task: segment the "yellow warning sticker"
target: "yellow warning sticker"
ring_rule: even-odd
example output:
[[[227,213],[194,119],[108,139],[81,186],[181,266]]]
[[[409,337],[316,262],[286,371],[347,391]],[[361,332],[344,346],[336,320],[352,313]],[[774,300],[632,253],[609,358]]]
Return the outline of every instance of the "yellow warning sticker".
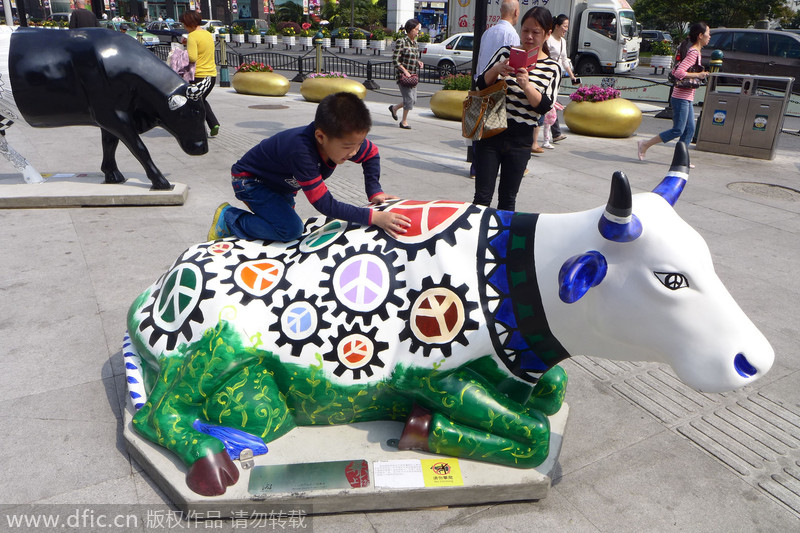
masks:
[[[441,459],[425,459],[421,460],[422,466],[422,470],[425,486],[430,487],[463,486],[463,481],[459,463],[457,458],[443,458]]]

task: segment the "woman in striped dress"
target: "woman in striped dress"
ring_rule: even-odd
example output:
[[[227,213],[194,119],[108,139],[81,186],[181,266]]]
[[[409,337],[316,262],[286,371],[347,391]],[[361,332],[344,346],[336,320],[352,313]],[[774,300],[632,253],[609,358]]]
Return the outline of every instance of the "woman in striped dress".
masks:
[[[695,122],[693,108],[695,89],[674,87],[670,103],[673,111],[673,127],[645,141],[639,141],[637,144],[639,160],[644,160],[647,149],[658,143],[665,143],[677,138],[688,146],[694,136]],[[710,31],[706,23],[699,22],[691,25],[689,34],[679,47],[678,56],[682,59],[673,72],[674,76],[678,79],[692,77],[704,79],[708,76],[708,71],[696,72],[689,72],[688,69],[700,63],[700,52],[703,46],[707,45],[710,39]],[[690,163],[690,168],[695,168]]]
[[[552,31],[553,19],[548,9],[541,7],[533,7],[522,17],[521,30],[521,49],[530,50],[539,47],[537,62],[528,69],[521,68],[516,71],[508,65],[510,47],[503,47],[499,49],[477,81],[478,89],[484,89],[502,79],[507,83],[506,103],[507,115],[507,129],[498,135],[478,141],[475,145],[476,158],[475,193],[473,203],[487,206],[491,203],[499,170],[501,179],[498,188],[498,209],[511,211],[515,209],[516,198],[527,163],[530,158],[534,128],[540,116],[545,114],[553,107],[561,77],[561,66],[549,57],[546,42]]]

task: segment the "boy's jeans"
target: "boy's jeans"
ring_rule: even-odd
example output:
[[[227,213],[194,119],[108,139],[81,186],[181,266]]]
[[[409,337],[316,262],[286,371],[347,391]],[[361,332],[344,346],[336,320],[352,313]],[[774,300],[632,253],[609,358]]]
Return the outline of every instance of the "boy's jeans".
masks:
[[[287,242],[297,239],[302,234],[304,227],[303,222],[294,210],[295,203],[294,194],[276,192],[258,181],[250,178],[233,178],[232,185],[236,198],[244,202],[253,213],[233,207],[225,212],[225,221],[230,231],[238,237],[248,240],[260,239]]]

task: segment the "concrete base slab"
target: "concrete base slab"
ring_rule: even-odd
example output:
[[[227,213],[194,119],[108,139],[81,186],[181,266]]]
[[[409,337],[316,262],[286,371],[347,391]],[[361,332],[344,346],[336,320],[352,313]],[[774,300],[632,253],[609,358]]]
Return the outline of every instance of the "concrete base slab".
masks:
[[[125,414],[124,437],[128,451],[179,509],[185,512],[217,513],[221,516],[242,516],[281,510],[287,513],[301,510],[307,514],[424,508],[541,499],[547,496],[562,444],[569,408],[565,403],[559,412],[550,418],[551,433],[550,454],[543,464],[534,469],[519,469],[459,458],[463,486],[413,488],[375,488],[375,462],[435,458],[443,456],[417,451],[401,451],[386,445],[389,439],[399,439],[404,423],[387,421],[359,423],[339,426],[315,426],[297,427],[282,437],[267,444],[269,453],[255,458],[255,465],[287,465],[320,462],[364,460],[369,464],[369,487],[350,489],[315,489],[265,495],[249,493],[248,487],[252,469],[243,469],[239,461],[234,461],[240,473],[239,481],[221,496],[203,497],[191,491],[185,483],[186,467],[170,452],[141,437],[131,426],[132,410],[129,404]]]
[[[8,174],[0,175],[0,208],[46,208],[119,206],[166,205],[184,205],[188,195],[188,185],[173,182],[174,188],[168,191],[150,191],[151,183],[144,174],[131,173],[124,184],[105,184],[102,172],[93,173],[59,173],[43,174],[45,182],[33,184],[25,183],[20,174]]]

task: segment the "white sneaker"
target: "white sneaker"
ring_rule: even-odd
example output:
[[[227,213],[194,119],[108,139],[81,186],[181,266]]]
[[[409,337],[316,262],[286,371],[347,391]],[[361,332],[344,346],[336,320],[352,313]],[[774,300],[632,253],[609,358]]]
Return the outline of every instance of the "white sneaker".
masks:
[[[550,143],[543,143],[541,146],[546,149],[553,149],[556,147]]]

